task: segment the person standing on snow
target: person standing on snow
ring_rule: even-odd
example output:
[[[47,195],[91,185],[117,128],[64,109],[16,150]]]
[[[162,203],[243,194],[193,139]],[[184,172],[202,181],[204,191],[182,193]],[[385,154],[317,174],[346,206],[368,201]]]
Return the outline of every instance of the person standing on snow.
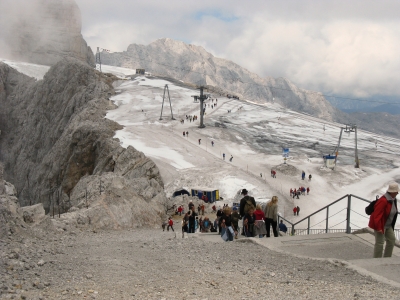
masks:
[[[173,231],[174,231],[173,224],[174,224],[172,219],[170,218],[172,217],[169,217],[168,222],[167,230],[168,232],[170,227],[172,230]]]
[[[201,139],[198,139],[199,146],[201,143]]]
[[[233,159],[233,158],[232,154],[229,160],[231,163]]]
[[[293,210],[294,216],[296,216],[297,208],[298,207],[294,207]]]
[[[299,214],[300,208],[299,206],[295,207],[297,208],[296,212],[298,217]]]
[[[223,156],[223,160],[225,160],[225,153],[223,153],[222,156]]]
[[[305,178],[305,173],[306,172],[302,171],[302,180],[306,179]]]

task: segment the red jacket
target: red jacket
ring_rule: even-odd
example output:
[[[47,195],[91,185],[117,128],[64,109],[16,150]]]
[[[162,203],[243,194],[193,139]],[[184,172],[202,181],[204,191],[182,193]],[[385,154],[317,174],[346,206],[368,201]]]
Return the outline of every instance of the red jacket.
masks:
[[[169,221],[168,220],[169,226],[173,226],[173,220],[171,219]]]
[[[373,213],[371,214],[368,226],[373,229],[382,233],[384,233],[384,228],[392,207],[392,202],[387,201],[386,197],[382,195],[375,204]]]
[[[261,210],[255,210],[254,212],[255,220],[264,220],[265,216],[263,211]]]

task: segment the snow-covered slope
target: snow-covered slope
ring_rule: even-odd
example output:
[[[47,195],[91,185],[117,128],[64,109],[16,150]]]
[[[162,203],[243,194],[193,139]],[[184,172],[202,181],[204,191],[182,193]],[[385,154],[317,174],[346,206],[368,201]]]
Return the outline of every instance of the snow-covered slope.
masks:
[[[361,169],[354,168],[354,133],[344,133],[342,139],[337,167],[333,171],[324,167],[322,156],[333,152],[338,140],[341,124],[322,121],[313,117],[285,109],[277,104],[261,104],[231,99],[212,94],[212,99],[218,99],[217,107],[211,108],[215,101],[207,100],[205,120],[206,128],[198,129],[199,121],[191,122],[185,116],[199,115],[199,103],[193,103],[192,96],[200,92],[178,84],[152,77],[141,76],[126,81],[117,88],[121,93],[110,99],[120,107],[109,112],[106,117],[124,125],[124,129],[115,133],[124,147],[131,145],[153,159],[161,170],[168,195],[183,187],[189,190],[194,187],[214,187],[219,189],[222,197],[229,203],[240,199],[239,190],[245,188],[261,202],[265,201],[278,194],[280,200],[279,213],[295,220],[300,217],[293,217],[291,212],[294,205],[299,205],[303,216],[320,208],[346,194],[353,194],[369,199],[374,199],[376,194],[383,194],[389,181],[395,180],[400,181],[399,163],[400,141],[358,130],[358,146]],[[289,197],[289,190],[300,186],[311,187],[310,195],[304,196],[298,200]],[[162,121],[160,117],[165,84],[169,87],[173,116],[178,120],[172,120],[168,98],[164,103]],[[367,220],[356,214],[352,222],[354,226],[365,227]],[[282,148],[290,148],[290,156],[285,167],[283,163]],[[361,214],[366,203],[353,201],[353,209]],[[313,176],[311,181],[301,181],[301,170]],[[344,203],[332,208],[332,215],[343,208]],[[277,179],[270,177],[270,169],[277,169]],[[332,221],[342,221],[339,213]],[[315,217],[315,223],[322,217]],[[226,156],[226,160],[221,156],[224,152]],[[232,163],[227,159],[232,155]]]
[[[163,38],[155,41],[146,46],[135,44],[129,45],[127,51],[113,53],[101,52],[101,59],[103,63],[120,67],[137,68],[143,68],[152,73],[177,79],[194,84],[216,86],[223,89],[227,93],[233,93],[241,98],[245,98],[259,103],[276,102],[297,111],[302,111],[329,120],[334,120],[340,113],[319,93],[304,90],[297,87],[286,78],[263,78],[241,66],[231,61],[213,56],[202,47],[188,44],[168,38]]]
[[[311,213],[346,194],[354,194],[367,199],[374,199],[376,194],[384,193],[389,182],[393,180],[400,182],[399,164],[400,140],[374,134],[358,130],[358,146],[361,169],[354,168],[354,133],[343,133],[337,166],[334,171],[323,167],[322,156],[333,152],[338,141],[341,124],[326,122],[311,116],[288,110],[275,103],[262,104],[231,99],[212,94],[213,101],[207,100],[205,120],[206,128],[198,129],[199,121],[191,122],[186,119],[186,115],[199,115],[199,104],[193,102],[192,95],[198,95],[200,91],[189,88],[179,81],[168,81],[154,77],[139,76],[132,80],[128,77],[115,89],[120,93],[110,99],[119,106],[108,113],[106,117],[124,125],[124,129],[115,133],[124,147],[131,145],[154,160],[162,173],[166,192],[170,196],[177,188],[210,187],[218,188],[222,197],[229,203],[239,200],[239,189],[246,188],[260,202],[268,201],[274,194],[279,196],[279,210],[282,215],[294,221],[299,220],[291,214],[293,206],[301,206],[301,216]],[[47,67],[15,62],[5,61],[22,72],[40,79],[45,74]],[[367,220],[363,216],[364,202],[352,201],[353,210],[361,215],[354,214],[352,221],[354,228],[367,226]],[[135,70],[102,65],[103,71],[113,73],[121,77],[134,74]],[[300,186],[310,187],[311,193],[298,199],[289,198],[289,190]],[[165,99],[161,121],[160,117],[165,84],[169,86],[173,115],[176,120],[172,120],[169,100]],[[283,165],[282,148],[290,148],[290,156],[287,162],[287,166]],[[342,212],[333,218],[332,222],[340,223],[337,228],[344,228]],[[312,181],[301,181],[301,170],[313,176]],[[331,215],[343,209],[343,203],[332,208]],[[277,169],[277,179],[270,177],[270,169]],[[318,216],[312,219],[312,224],[319,222],[322,217]],[[211,109],[217,97],[217,106]],[[222,159],[222,153],[226,153],[226,160]],[[183,136],[184,131],[189,132],[189,136]],[[232,163],[227,159],[232,155]]]

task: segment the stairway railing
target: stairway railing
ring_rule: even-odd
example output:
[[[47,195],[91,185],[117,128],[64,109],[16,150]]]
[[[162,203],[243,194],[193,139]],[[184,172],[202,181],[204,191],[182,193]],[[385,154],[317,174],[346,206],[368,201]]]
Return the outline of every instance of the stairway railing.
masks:
[[[278,216],[278,225],[281,219],[285,221],[292,226],[288,226],[288,231],[290,235],[304,235],[324,233],[328,233],[341,232],[350,233],[357,230],[351,229],[351,225],[357,226],[351,222],[351,213],[357,214],[369,220],[369,217],[363,212],[364,214],[359,213],[351,208],[352,201],[352,197],[365,202],[370,203],[371,201],[352,194],[347,194],[342,197],[325,206],[311,214],[294,223],[279,215]],[[338,214],[344,211],[346,209],[346,219],[334,225],[329,225],[329,219]],[[335,204],[342,201],[347,201],[347,206],[334,214],[330,216],[329,211],[330,207]],[[311,226],[311,217],[312,217],[320,213],[325,210],[326,211],[326,215],[325,219]],[[295,228],[302,222],[307,221],[307,227],[300,229]],[[346,228],[342,229],[332,228],[346,221]],[[325,228],[311,228],[323,222],[325,221]],[[400,230],[395,230],[397,240],[400,236]]]

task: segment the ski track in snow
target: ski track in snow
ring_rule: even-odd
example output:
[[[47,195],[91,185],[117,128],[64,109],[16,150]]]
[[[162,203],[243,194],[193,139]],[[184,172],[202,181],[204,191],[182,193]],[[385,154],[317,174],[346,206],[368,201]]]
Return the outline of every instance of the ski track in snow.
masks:
[[[267,202],[274,194],[279,196],[279,213],[294,222],[322,207],[347,194],[353,194],[363,198],[374,200],[376,194],[384,194],[389,182],[395,180],[400,183],[399,160],[400,140],[358,130],[358,146],[361,169],[354,168],[354,133],[347,134],[343,132],[336,169],[332,171],[323,167],[322,155],[333,153],[338,141],[341,124],[329,122],[288,110],[277,105],[268,103],[262,105],[248,101],[229,99],[216,94],[211,96],[219,102],[214,110],[207,105],[213,103],[208,99],[204,121],[206,128],[198,128],[199,120],[192,122],[187,121],[184,115],[199,115],[199,103],[193,103],[192,95],[198,95],[199,91],[176,85],[166,80],[141,75],[133,80],[127,80],[115,88],[119,92],[110,99],[119,107],[108,112],[106,118],[113,120],[125,127],[114,134],[123,147],[132,146],[154,160],[159,168],[164,180],[166,193],[169,197],[177,188],[208,187],[218,188],[225,203],[237,202],[241,198],[238,192],[244,187],[260,202]],[[21,72],[41,80],[49,67],[0,59]],[[368,221],[363,209],[368,203],[352,198],[352,214],[351,224],[353,228],[367,227]],[[338,224],[335,228],[344,228],[346,211],[342,211],[347,204],[344,200],[330,208],[330,227]],[[290,148],[290,156],[287,162],[298,170],[293,174],[284,174],[277,171],[277,179],[270,178],[270,170],[283,163],[282,147]],[[136,70],[102,65],[102,71],[112,73],[121,78],[134,74]],[[299,200],[289,197],[289,190],[301,186],[310,187],[310,195],[301,196]],[[325,212],[311,218],[311,224],[316,228],[325,228]],[[171,110],[167,96],[164,102],[161,121],[160,119],[164,87],[168,85],[173,115],[176,120],[171,120]],[[313,175],[312,181],[301,181],[301,170]],[[301,207],[301,217],[293,216],[292,208],[297,205]],[[189,137],[183,137],[183,131],[189,131]],[[222,159],[222,153],[226,154],[225,160]],[[185,119],[184,124],[179,123],[181,119]],[[232,154],[233,162],[228,161]],[[201,137],[201,145],[197,142]]]

